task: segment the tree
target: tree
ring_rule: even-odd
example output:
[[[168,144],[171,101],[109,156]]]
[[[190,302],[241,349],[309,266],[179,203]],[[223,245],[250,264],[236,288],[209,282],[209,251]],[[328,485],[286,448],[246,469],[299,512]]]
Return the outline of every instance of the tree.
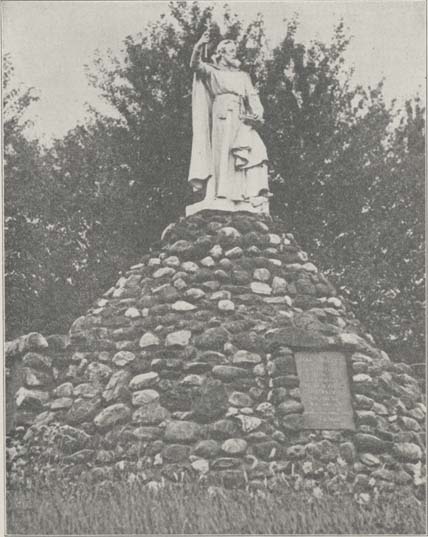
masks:
[[[43,233],[40,219],[43,215],[43,208],[40,201],[43,196],[43,186],[39,180],[42,170],[40,155],[40,148],[37,141],[29,141],[24,134],[30,122],[24,118],[29,107],[38,98],[33,88],[13,87],[13,76],[14,71],[10,55],[5,55],[3,61],[3,98],[4,168],[4,211],[5,233],[5,267],[6,331],[7,337],[12,337],[27,328],[29,321],[34,319],[36,305],[43,283],[40,272],[42,257],[37,245],[41,243]]]

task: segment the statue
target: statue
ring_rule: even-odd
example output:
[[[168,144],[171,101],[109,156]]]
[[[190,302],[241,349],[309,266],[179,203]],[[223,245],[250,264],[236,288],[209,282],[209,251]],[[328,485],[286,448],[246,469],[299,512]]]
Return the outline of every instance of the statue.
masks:
[[[218,45],[211,64],[202,60],[202,49],[209,43],[209,31],[206,31],[195,45],[191,60],[191,67],[194,73],[192,100],[192,114],[193,136],[189,180],[194,191],[204,195],[203,201],[188,206],[186,211],[188,215],[203,209],[240,210],[269,214],[268,200],[271,195],[269,191],[267,168],[268,159],[265,145],[255,128],[263,123],[263,106],[248,74],[240,69],[240,63],[236,56],[236,44],[231,40],[223,40]]]

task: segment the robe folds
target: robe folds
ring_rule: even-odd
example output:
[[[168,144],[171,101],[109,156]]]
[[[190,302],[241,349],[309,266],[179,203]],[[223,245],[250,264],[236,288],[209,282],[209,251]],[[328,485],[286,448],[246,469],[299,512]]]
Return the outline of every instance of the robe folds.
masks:
[[[205,199],[225,198],[235,201],[242,201],[257,196],[261,189],[268,189],[267,163],[268,159],[265,145],[255,129],[244,122],[243,117],[247,114],[262,120],[263,109],[258,95],[247,73],[237,70],[222,70],[215,66],[200,61],[195,69],[192,97],[192,117],[193,137],[189,179],[194,191],[201,190],[206,182]]]

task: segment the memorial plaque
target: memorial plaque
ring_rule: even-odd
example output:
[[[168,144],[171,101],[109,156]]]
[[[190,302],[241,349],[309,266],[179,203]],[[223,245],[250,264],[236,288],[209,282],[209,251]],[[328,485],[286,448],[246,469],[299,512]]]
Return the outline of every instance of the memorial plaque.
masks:
[[[339,352],[296,352],[295,357],[297,370],[300,381],[300,388],[304,412],[304,429],[344,429],[351,430],[355,429],[346,360],[345,356]]]

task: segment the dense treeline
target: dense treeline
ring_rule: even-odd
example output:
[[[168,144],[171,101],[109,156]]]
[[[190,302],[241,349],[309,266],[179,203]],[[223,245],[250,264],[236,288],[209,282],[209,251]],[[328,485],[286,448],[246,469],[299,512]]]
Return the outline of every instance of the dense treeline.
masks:
[[[140,36],[125,38],[123,56],[97,55],[87,70],[89,81],[118,113],[118,120],[90,111],[87,120],[47,149],[25,137],[24,112],[36,97],[31,90],[13,89],[13,66],[7,57],[4,68],[5,152],[6,337],[11,338],[32,329],[48,333],[66,331],[72,320],[114,281],[118,272],[127,268],[157,239],[165,226],[183,214],[184,206],[192,201],[187,182],[191,137],[191,74],[188,67],[192,46],[212,16],[212,8],[185,2],[171,2],[168,14],[149,26]],[[349,39],[340,21],[329,43],[314,41],[308,48],[296,40],[297,20],[288,21],[282,42],[272,51],[267,49],[262,16],[246,27],[225,7],[221,23],[211,25],[214,46],[221,37],[238,39],[240,56],[259,87],[266,121],[262,134],[269,152],[271,184],[275,194],[270,211],[281,220],[354,305],[354,310],[383,347],[407,361],[422,361],[424,334],[424,181],[425,111],[417,97],[405,103],[404,111],[384,102],[382,83],[372,89],[354,85],[344,58]]]

